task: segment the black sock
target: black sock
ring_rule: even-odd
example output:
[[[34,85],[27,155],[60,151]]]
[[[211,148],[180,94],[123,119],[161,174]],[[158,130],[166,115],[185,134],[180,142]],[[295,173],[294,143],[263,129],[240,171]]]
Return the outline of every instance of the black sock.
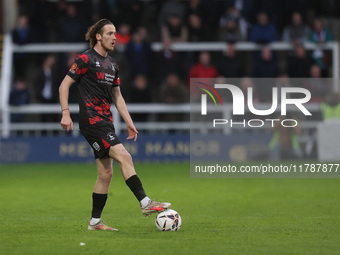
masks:
[[[146,194],[143,188],[142,184],[140,180],[137,176],[138,175],[134,175],[125,181],[127,185],[134,194],[138,200],[139,201],[146,197]]]
[[[92,218],[101,218],[101,214],[106,203],[107,198],[107,194],[103,194],[93,193],[92,196],[93,203],[92,212]]]

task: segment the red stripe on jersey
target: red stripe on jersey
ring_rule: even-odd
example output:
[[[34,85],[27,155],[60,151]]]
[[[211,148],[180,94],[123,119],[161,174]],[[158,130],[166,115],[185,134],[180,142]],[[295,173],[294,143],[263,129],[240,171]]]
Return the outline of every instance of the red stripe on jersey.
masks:
[[[110,144],[106,142],[106,141],[102,139],[102,141],[106,150],[108,148],[110,147]]]

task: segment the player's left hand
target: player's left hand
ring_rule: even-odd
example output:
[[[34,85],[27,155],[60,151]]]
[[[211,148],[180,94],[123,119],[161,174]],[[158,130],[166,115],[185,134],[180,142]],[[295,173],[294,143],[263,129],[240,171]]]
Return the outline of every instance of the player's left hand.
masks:
[[[135,139],[133,140],[135,141],[137,140],[137,136],[138,132],[133,124],[129,124],[131,125],[127,125],[127,127],[129,135],[127,138],[127,140]]]

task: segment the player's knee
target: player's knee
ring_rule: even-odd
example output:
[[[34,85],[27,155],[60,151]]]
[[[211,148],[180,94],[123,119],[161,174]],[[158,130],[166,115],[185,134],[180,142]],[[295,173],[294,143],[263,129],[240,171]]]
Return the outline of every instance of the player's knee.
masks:
[[[99,177],[102,179],[107,180],[111,180],[113,175],[113,170],[112,168],[108,168],[106,169],[102,169],[99,173]]]
[[[112,169],[106,173],[106,178],[110,180],[112,179],[113,174],[113,170]]]

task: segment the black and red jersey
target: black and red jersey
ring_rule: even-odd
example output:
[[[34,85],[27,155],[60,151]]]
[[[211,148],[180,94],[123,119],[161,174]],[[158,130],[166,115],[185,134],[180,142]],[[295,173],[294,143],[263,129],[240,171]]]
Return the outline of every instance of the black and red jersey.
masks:
[[[116,61],[111,56],[103,57],[93,49],[89,49],[76,57],[74,62],[68,72],[68,75],[78,83],[79,101],[79,123],[80,127],[97,123],[103,121],[108,121],[112,122],[112,114],[110,110],[112,99],[112,88],[120,85],[119,74],[119,68]]]

